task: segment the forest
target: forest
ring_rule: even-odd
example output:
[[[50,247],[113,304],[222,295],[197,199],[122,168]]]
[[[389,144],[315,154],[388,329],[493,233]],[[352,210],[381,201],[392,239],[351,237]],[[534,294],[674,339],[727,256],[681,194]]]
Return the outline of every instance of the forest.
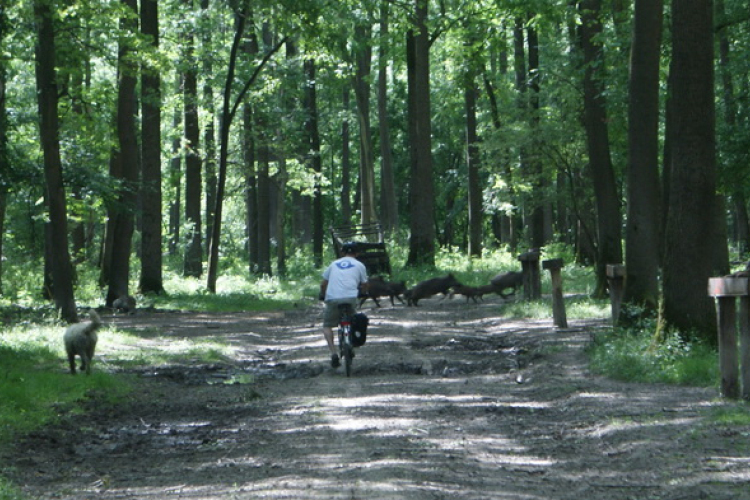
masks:
[[[438,248],[478,257],[489,249],[504,248],[514,251],[563,245],[573,248],[577,263],[597,270],[596,295],[606,295],[606,264],[623,263],[627,270],[626,302],[649,314],[659,310],[669,324],[708,338],[715,336],[715,306],[706,293],[707,278],[728,273],[749,248],[746,153],[749,143],[748,6],[745,0],[362,0],[99,0],[3,0],[0,4],[0,240],[3,293],[17,281],[19,270],[45,269],[37,287],[67,321],[76,321],[76,279],[81,266],[94,266],[108,305],[122,295],[164,293],[163,272],[168,265],[203,281],[211,294],[227,260],[244,262],[248,274],[284,276],[290,255],[310,254],[318,266],[330,258],[329,227],[379,222],[390,238],[408,246],[407,266],[433,266]]]

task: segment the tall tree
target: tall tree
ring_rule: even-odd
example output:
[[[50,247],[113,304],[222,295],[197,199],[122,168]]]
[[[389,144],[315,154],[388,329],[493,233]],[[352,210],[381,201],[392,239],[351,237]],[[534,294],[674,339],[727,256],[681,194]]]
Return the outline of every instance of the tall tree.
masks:
[[[316,82],[316,63],[314,58],[306,58],[304,62],[305,85],[303,106],[305,110],[305,130],[308,148],[307,166],[314,173],[316,178],[313,197],[313,255],[316,266],[321,266],[323,259],[323,222],[322,187],[319,179],[322,172],[321,149],[321,144],[319,127]]]
[[[214,224],[217,193],[217,173],[215,128],[215,117],[216,113],[213,96],[214,92],[211,78],[205,78],[203,82],[203,106],[205,110],[204,128],[203,133],[205,183],[205,224],[206,242],[210,243]],[[202,71],[204,75],[214,75],[213,71],[212,28],[209,23],[204,22],[201,27],[203,51]],[[203,16],[206,20],[210,11],[210,0],[200,0]]]
[[[4,241],[5,227],[5,219],[7,204],[7,196],[9,188],[10,159],[8,155],[8,118],[6,100],[7,61],[3,58],[0,62],[0,294],[3,294],[2,267]],[[0,46],[4,44],[9,33],[9,24],[7,12],[7,4],[3,2],[0,6]]]
[[[601,17],[601,0],[584,0],[578,5],[581,13],[580,37],[585,67],[583,87],[584,97],[584,127],[586,132],[590,173],[593,183],[597,209],[597,257],[596,268],[597,284],[594,296],[604,296],[607,287],[606,264],[622,263],[620,199],[618,195],[615,175],[612,163],[609,143],[603,69],[605,67],[603,49],[601,41],[602,28]]]
[[[372,51],[371,34],[371,27],[364,21],[359,21],[355,28],[355,67],[354,86],[359,128],[360,160],[359,164],[360,204],[361,224],[368,224],[374,222],[377,218],[375,211],[375,193],[374,160],[370,115],[370,86]]]
[[[658,157],[659,137],[659,67],[663,13],[663,4],[661,0],[636,0],[635,7],[630,63],[628,121],[627,223],[626,230],[626,282],[625,301],[643,306],[650,312],[656,311],[659,296],[660,228],[661,201]]]
[[[161,80],[158,69],[144,62],[141,78],[141,90],[142,124],[141,128],[142,174],[141,201],[142,215],[141,270],[139,289],[142,293],[160,293],[164,292],[162,269],[162,219],[161,154]],[[158,0],[141,0],[141,32],[150,39],[151,48],[156,52],[159,47],[159,31]]]
[[[137,101],[136,97],[137,69],[133,61],[133,51],[127,36],[135,33],[137,29],[137,0],[121,0],[125,8],[125,12],[120,22],[123,35],[119,42],[118,67],[117,135],[118,139],[117,150],[111,165],[110,176],[119,182],[117,202],[111,206],[109,221],[112,237],[112,243],[109,283],[106,299],[107,306],[111,306],[115,299],[129,294],[130,260],[134,227],[134,215],[136,206],[139,159],[136,129]]]
[[[666,223],[663,286],[665,320],[687,334],[693,332],[709,342],[715,342],[715,312],[713,302],[706,292],[707,281],[713,272],[715,246],[727,244],[710,237],[714,233],[716,197],[716,171],[715,142],[713,0],[672,0],[672,61],[670,69],[670,97],[675,104],[671,111],[669,203]]]
[[[378,80],[377,84],[378,94],[377,105],[378,113],[381,171],[380,217],[385,230],[390,232],[398,228],[398,208],[395,185],[390,126],[388,108],[388,79],[389,45],[388,41],[389,33],[389,1],[381,0],[380,7],[380,43],[378,55]]]
[[[428,0],[415,0],[414,25],[407,36],[408,99],[411,169],[409,193],[410,207],[410,229],[409,252],[407,264],[413,266],[422,264],[430,266],[435,265],[435,240],[434,187],[432,153],[432,138],[430,94],[430,38],[427,24],[428,14]]]
[[[233,87],[238,57],[240,53],[241,44],[249,16],[249,2],[241,2],[236,13],[235,33],[229,56],[227,75],[224,88],[220,132],[220,147],[216,199],[214,214],[215,218],[210,243],[207,287],[210,292],[215,293],[218,278],[219,252],[221,237],[223,208],[226,186],[229,155],[229,142],[231,125],[248,91],[271,56],[276,53],[285,42],[286,37],[274,47],[269,46],[267,52],[252,74],[246,81],[236,97],[233,97]],[[258,213],[262,228],[269,229],[268,199],[269,186],[265,186],[266,198],[262,204],[265,214],[259,209]],[[264,152],[260,159],[261,171],[265,169],[263,182],[268,183],[269,147],[267,143],[263,146]],[[270,253],[260,260],[260,273],[271,274]],[[265,234],[267,241],[270,234]]]
[[[466,118],[466,157],[468,169],[469,245],[469,256],[481,257],[482,252],[483,202],[482,197],[483,193],[480,181],[480,169],[479,138],[477,128],[477,116],[476,107],[478,92],[476,80],[479,65],[477,43],[474,36],[469,36],[465,43],[467,49],[464,91],[464,99]]]
[[[198,113],[197,66],[195,59],[195,44],[192,28],[188,26],[183,33],[184,43],[183,104],[184,108],[185,176],[185,220],[189,226],[189,234],[184,259],[184,275],[190,277],[201,277],[203,270],[202,231],[201,203],[202,195],[202,163],[200,149],[200,133]],[[193,8],[193,0],[183,0],[186,16],[191,15]]]
[[[533,153],[527,156],[531,184],[534,191],[534,198],[531,210],[530,224],[531,242],[532,247],[541,248],[546,242],[549,224],[551,217],[547,217],[545,209],[548,205],[545,189],[547,183],[543,173],[542,159],[539,153],[541,149],[542,138],[539,132],[541,120],[540,113],[540,95],[541,87],[539,44],[537,31],[533,24],[528,23],[527,31],[528,61],[529,111],[530,128],[532,136],[531,142]]]
[[[56,59],[56,39],[54,23],[54,4],[46,0],[34,0],[34,11],[37,35],[36,54],[36,75],[40,133],[43,155],[46,186],[46,198],[49,212],[51,269],[52,275],[52,294],[56,307],[62,318],[69,322],[77,322],[77,314],[73,288],[73,275],[68,243],[66,198],[63,180],[59,138],[58,101],[59,92],[57,82]]]

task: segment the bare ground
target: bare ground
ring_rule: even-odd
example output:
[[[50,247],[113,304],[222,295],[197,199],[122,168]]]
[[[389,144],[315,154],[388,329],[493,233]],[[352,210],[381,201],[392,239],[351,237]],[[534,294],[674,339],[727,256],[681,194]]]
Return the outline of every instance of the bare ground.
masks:
[[[372,321],[367,344],[358,350],[352,378],[330,368],[319,328],[320,306],[267,315],[146,312],[106,319],[121,327],[141,332],[142,343],[159,343],[159,338],[216,337],[237,347],[235,358],[219,364],[152,367],[138,372],[139,391],[125,404],[114,408],[99,407],[28,436],[1,454],[5,474],[34,499],[344,499],[348,500],[403,499],[614,499],[750,499],[750,427],[716,423],[716,410],[734,405],[718,399],[716,390],[614,382],[588,373],[584,349],[592,337],[606,328],[606,321],[570,321],[569,329],[557,330],[550,320],[522,321],[504,319],[499,297],[476,305],[457,300],[424,300],[418,308],[397,307],[365,308]],[[107,369],[107,352],[101,352],[93,369]]]

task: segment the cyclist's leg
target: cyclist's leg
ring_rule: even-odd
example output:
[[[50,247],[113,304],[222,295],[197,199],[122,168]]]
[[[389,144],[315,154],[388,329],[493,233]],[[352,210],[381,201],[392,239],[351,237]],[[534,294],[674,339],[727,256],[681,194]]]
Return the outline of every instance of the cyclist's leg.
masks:
[[[330,352],[332,368],[333,366],[335,368],[339,366],[339,356],[336,348],[334,336],[334,329],[338,324],[338,307],[334,304],[327,302],[323,320],[323,334]]]

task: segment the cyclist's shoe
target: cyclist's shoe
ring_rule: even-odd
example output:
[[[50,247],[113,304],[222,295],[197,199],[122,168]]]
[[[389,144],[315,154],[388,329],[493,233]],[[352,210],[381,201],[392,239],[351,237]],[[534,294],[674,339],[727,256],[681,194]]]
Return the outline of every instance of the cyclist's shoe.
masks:
[[[340,365],[340,363],[338,354],[332,354],[331,359],[331,366],[334,368],[338,368]]]

